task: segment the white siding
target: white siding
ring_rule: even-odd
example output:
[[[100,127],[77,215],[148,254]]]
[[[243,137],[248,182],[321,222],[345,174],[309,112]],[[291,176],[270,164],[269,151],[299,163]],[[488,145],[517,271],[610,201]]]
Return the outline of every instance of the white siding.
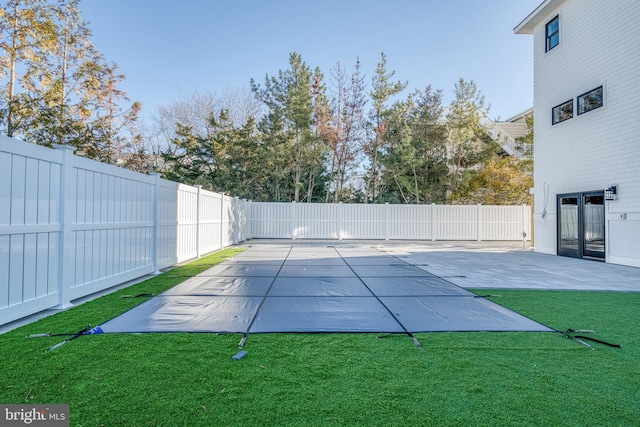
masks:
[[[603,190],[613,184],[619,184],[620,193],[615,201],[606,203],[606,212],[608,237],[607,246],[607,261],[635,265],[640,264],[640,251],[628,244],[620,244],[631,234],[640,240],[640,119],[640,48],[640,2],[636,0],[603,1],[599,0],[570,0],[541,20],[534,32],[535,209],[535,247],[539,252],[556,253],[556,195],[563,193]],[[604,89],[604,107],[577,116],[577,96],[602,85]],[[545,23],[560,14],[560,45],[545,53]],[[574,102],[574,118],[551,126],[552,107],[570,99]],[[627,213],[627,220],[620,220],[623,213]],[[613,223],[627,221],[624,225]]]

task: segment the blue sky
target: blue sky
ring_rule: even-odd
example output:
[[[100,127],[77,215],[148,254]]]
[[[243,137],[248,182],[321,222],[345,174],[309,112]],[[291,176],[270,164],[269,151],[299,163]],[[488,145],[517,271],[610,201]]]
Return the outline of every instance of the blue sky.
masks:
[[[79,6],[93,33],[93,42],[109,62],[116,62],[127,79],[122,86],[132,100],[143,103],[143,117],[150,117],[159,106],[198,91],[221,93],[228,89],[249,87],[250,78],[262,83],[266,74],[274,75],[288,67],[289,54],[297,51],[311,68],[319,67],[328,78],[331,69],[338,61],[350,71],[358,56],[369,83],[383,51],[387,57],[389,70],[395,70],[397,79],[409,82],[406,93],[431,85],[435,89],[442,89],[447,103],[451,100],[455,83],[461,78],[474,81],[484,96],[492,117],[505,119],[533,106],[533,41],[531,36],[515,35],[512,29],[540,4],[541,0],[322,0],[83,0]]]

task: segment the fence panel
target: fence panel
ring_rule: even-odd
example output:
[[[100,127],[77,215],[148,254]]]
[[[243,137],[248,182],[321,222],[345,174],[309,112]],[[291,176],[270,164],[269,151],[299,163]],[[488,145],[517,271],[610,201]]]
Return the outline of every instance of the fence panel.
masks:
[[[198,200],[200,188],[196,187],[192,187],[184,184],[179,184],[177,198],[177,236],[176,257],[178,262],[182,262],[194,258],[198,256],[197,244],[198,218]]]
[[[385,239],[385,228],[388,205],[370,204],[371,205],[357,204],[344,204],[339,205],[342,209],[342,220],[341,239]]]
[[[156,176],[156,194],[157,198],[156,215],[156,257],[157,261],[156,266],[156,270],[162,269],[178,263],[177,253],[178,239],[178,189],[180,184],[162,179]]]
[[[522,240],[523,238],[523,233],[527,233],[524,238],[529,239],[531,234],[530,215],[530,211],[529,206],[481,206],[481,222],[480,240]]]
[[[247,240],[248,236],[251,236],[251,224],[249,220],[250,210],[250,202],[236,198],[234,198],[234,221],[231,222],[233,241],[235,243],[241,242]]]
[[[199,227],[197,235],[198,243],[198,257],[200,253],[208,253],[223,247],[221,244],[222,238],[222,229],[223,221],[221,220],[222,214],[222,203],[223,195],[205,190],[200,190],[199,214],[198,221]]]
[[[193,187],[160,179],[158,175],[145,175],[73,155],[73,149],[64,145],[52,149],[0,136],[0,325],[52,307],[65,308],[75,299],[97,292],[238,242],[246,237],[249,228],[246,202]],[[234,224],[240,218],[243,224]]]
[[[435,240],[478,240],[478,207],[473,205],[469,206],[449,205],[436,205],[435,210],[436,223],[435,230]]]
[[[521,240],[523,230],[530,239],[530,208],[526,206],[438,205],[340,204],[322,204],[272,203],[251,202],[251,238],[312,238],[335,239],[386,239],[443,240]]]
[[[292,203],[287,203],[251,202],[249,210],[249,220],[251,232],[250,238],[295,238],[292,232],[294,228],[294,215],[292,215]]]
[[[294,238],[327,239],[338,239],[338,228],[337,205],[331,204],[292,204],[295,215],[295,225],[292,232]]]
[[[390,205],[390,239],[409,239],[428,240],[432,239],[432,229],[431,225],[432,219],[433,205]]]
[[[61,224],[59,214],[59,203],[62,157],[60,152],[21,142],[14,144],[14,140],[0,135],[0,324],[31,313],[37,312],[57,304],[59,299],[57,281],[59,272]]]
[[[67,202],[71,208],[64,213],[69,226],[65,231],[65,271],[63,287],[68,287],[67,301],[60,301],[64,304],[72,300],[116,285],[152,272],[154,268],[153,252],[154,208],[154,182],[152,177],[71,155],[71,176],[67,178],[67,191],[71,190]]]

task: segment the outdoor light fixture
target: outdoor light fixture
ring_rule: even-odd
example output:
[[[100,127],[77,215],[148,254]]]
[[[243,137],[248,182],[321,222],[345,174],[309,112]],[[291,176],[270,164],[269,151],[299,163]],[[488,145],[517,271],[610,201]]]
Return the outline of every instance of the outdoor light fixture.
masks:
[[[611,186],[605,190],[605,200],[610,201],[616,200],[615,199],[615,195],[617,194],[618,190],[618,185],[616,184]]]

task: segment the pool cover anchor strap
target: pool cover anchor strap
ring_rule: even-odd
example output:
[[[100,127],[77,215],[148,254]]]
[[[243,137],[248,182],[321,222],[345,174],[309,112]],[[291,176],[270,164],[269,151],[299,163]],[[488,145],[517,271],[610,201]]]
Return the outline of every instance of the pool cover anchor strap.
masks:
[[[417,347],[421,349],[422,347],[421,343],[418,340],[412,333],[408,333],[408,335],[412,340]]]
[[[597,333],[593,330],[589,330],[581,329],[575,330],[570,328],[565,331],[561,332],[565,337],[576,341],[586,347],[593,349],[593,347],[588,343],[583,340],[587,340],[595,342],[606,345],[610,347],[621,348],[621,345],[608,342],[588,336],[584,335],[574,335],[577,333],[586,333],[593,334]]]
[[[130,295],[123,295],[118,298],[137,298],[148,297],[152,297],[155,295],[152,293],[140,293],[142,294]]]
[[[37,334],[31,334],[26,337],[29,338],[33,338],[65,336],[70,337],[65,340],[57,344],[50,347],[46,350],[47,352],[52,351],[71,341],[84,335],[92,335],[105,333],[99,325],[93,328],[89,324],[86,327],[79,331],[75,333],[60,333],[54,334],[50,332]]]
[[[238,348],[242,349],[247,339],[247,333],[244,333],[241,339],[238,344]]]
[[[410,337],[415,345],[422,350],[422,346],[418,339],[411,333],[407,331],[407,332],[390,333],[388,334],[381,335],[377,337],[379,339],[386,338],[398,335],[406,335]]]

